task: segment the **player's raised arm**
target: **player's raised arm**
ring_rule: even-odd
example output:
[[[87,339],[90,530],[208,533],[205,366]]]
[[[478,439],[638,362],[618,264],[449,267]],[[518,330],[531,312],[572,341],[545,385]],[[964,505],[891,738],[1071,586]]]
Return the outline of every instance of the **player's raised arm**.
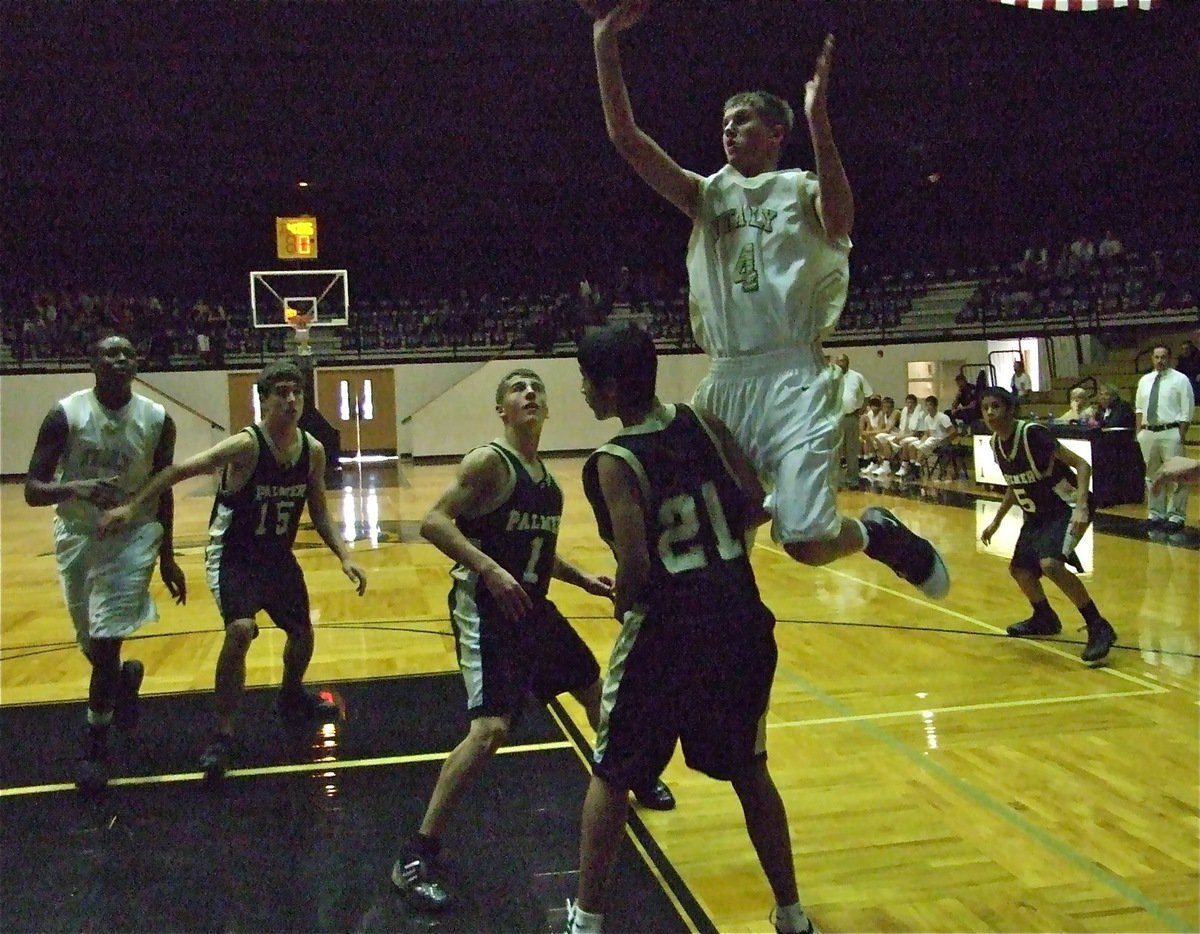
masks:
[[[849,235],[853,226],[855,209],[852,191],[834,139],[828,112],[827,94],[834,47],[833,35],[827,35],[812,78],[805,85],[805,112],[809,127],[820,191],[817,204],[829,240],[837,240]]]
[[[622,156],[651,187],[690,218],[695,219],[701,177],[682,168],[635,122],[622,70],[618,39],[619,33],[637,23],[648,9],[649,0],[622,0],[604,15],[597,15],[599,4],[594,0],[579,0],[580,6],[596,18],[593,27],[593,39],[598,81],[608,136]]]

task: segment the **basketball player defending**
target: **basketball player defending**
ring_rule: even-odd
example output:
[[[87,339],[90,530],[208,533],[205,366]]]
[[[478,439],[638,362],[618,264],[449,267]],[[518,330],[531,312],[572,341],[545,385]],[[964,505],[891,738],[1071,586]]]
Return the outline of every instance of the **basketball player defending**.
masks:
[[[1043,424],[1016,419],[1016,396],[999,387],[988,387],[981,395],[982,417],[992,434],[991,447],[1008,487],[994,520],[981,532],[981,541],[987,546],[1013,504],[1019,504],[1025,516],[1010,565],[1010,573],[1032,606],[1031,618],[1007,627],[1008,634],[1015,637],[1052,636],[1061,632],[1061,622],[1047,600],[1040,578],[1046,576],[1066,595],[1081,613],[1089,635],[1081,660],[1092,664],[1103,660],[1118,637],[1112,626],[1101,616],[1082,581],[1065,566],[1070,564],[1080,571],[1084,570],[1074,550],[1089,524],[1088,495],[1092,468],[1084,459],[1061,444]]]
[[[562,491],[538,454],[540,437],[549,409],[542,379],[530,369],[516,369],[499,381],[495,409],[504,427],[503,436],[466,454],[452,483],[445,489],[422,523],[421,534],[453,560],[450,610],[471,721],[467,736],[452,752],[443,765],[418,832],[406,844],[391,873],[393,884],[419,910],[437,912],[448,906],[450,896],[437,864],[442,835],[460,798],[496,751],[504,744],[529,695],[545,704],[560,693],[569,693],[583,706],[594,729],[600,720],[600,670],[594,655],[546,595],[553,577],[598,596],[612,598],[612,578],[587,575],[557,555],[556,548],[563,503]],[[675,807],[674,799],[655,771],[636,787],[639,803],[662,811]]]
[[[695,393],[694,404],[727,424],[771,491],[772,535],[794,559],[814,567],[863,550],[931,597],[941,598],[949,591],[950,577],[942,557],[930,543],[911,532],[889,510],[871,506],[858,521],[837,513],[835,468],[841,429],[841,370],[825,363],[820,340],[835,326],[846,300],[853,198],[832,134],[826,99],[834,44],[829,36],[805,91],[805,110],[816,160],[816,173],[778,169],[783,143],[794,122],[790,106],[783,100],[762,90],[737,94],[725,103],[722,136],[727,164],[708,179],[682,168],[635,123],[621,69],[617,34],[641,20],[648,0],[624,0],[594,22],[593,38],[600,92],[609,139],[645,182],[694,222],[687,255],[692,324],[697,343],[713,358],[710,372]],[[584,9],[596,16],[595,0],[578,0]]]
[[[95,387],[78,391],[57,402],[42,422],[25,481],[25,500],[31,506],[55,505],[54,542],[59,575],[79,646],[92,666],[83,752],[77,767],[76,783],[83,793],[99,793],[106,785],[107,734],[110,723],[128,731],[136,725],[138,696],[145,669],[139,660],[121,661],[122,641],[159,616],[148,588],[156,558],[163,581],[178,604],[186,602],[186,580],[173,555],[173,499],[169,491],[132,509],[123,532],[98,542],[96,532],[103,510],[123,502],[152,474],[172,463],[176,428],[163,406],[131,391],[138,360],[131,343],[121,335],[102,338],[91,348]]]
[[[366,588],[366,574],[352,559],[330,515],[326,501],[324,447],[298,425],[304,404],[304,378],[298,367],[288,360],[267,364],[256,380],[263,418],[188,460],[161,471],[127,506],[107,513],[100,529],[105,536],[124,526],[130,512],[182,480],[220,470],[221,478],[210,519],[206,562],[209,585],[225,624],[225,635],[215,674],[216,732],[200,759],[200,768],[210,780],[221,778],[233,760],[235,719],[244,691],[247,652],[259,632],[255,617],[262,609],[287,636],[283,652],[283,676],[277,705],[280,715],[294,721],[334,718],[338,708],[303,689],[302,680],[313,654],[314,640],[306,582],[292,549],[306,501],[315,528],[361,596]]]
[[[607,885],[625,827],[628,787],[658,775],[680,741],[688,766],[733,786],[743,811],[746,827],[775,898],[777,930],[810,934],[814,929],[799,901],[786,810],[767,767],[765,721],[777,657],[773,616],[761,601],[743,537],[748,529],[767,518],[762,508],[763,492],[754,470],[724,425],[683,405],[663,405],[656,396],[656,352],[650,336],[635,326],[609,326],[585,335],[578,350],[585,399],[599,420],[618,416],[624,429],[587,459],[582,479],[602,537],[611,545],[617,562],[615,612],[622,625],[604,684],[605,705],[595,747],[593,775],[583,807],[578,897],[569,910],[571,933],[600,931]]]

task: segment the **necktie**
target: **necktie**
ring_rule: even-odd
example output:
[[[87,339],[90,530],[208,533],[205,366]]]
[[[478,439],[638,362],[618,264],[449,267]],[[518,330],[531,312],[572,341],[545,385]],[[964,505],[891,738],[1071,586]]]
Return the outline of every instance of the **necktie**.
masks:
[[[1158,420],[1157,411],[1159,390],[1162,374],[1160,371],[1156,376],[1151,389],[1147,411],[1147,424],[1152,425],[1158,425]]]

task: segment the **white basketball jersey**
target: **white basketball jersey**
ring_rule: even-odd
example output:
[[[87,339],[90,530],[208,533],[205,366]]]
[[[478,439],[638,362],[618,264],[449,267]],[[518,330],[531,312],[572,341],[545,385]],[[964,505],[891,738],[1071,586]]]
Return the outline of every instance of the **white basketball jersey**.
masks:
[[[906,405],[901,411],[898,426],[898,431],[904,434],[926,430],[927,417],[919,401],[917,405],[911,412]]]
[[[698,344],[713,357],[739,357],[813,344],[823,338],[836,324],[847,298],[849,237],[830,243],[815,209],[819,181],[814,173],[794,169],[770,172],[747,178],[729,165],[701,182],[698,209],[687,253],[692,327]]]
[[[66,415],[69,430],[66,446],[57,468],[56,479],[66,481],[117,476],[119,485],[131,496],[145,483],[152,472],[153,460],[165,419],[165,410],[163,406],[137,394],[121,410],[111,411],[102,406],[91,388],[70,394],[59,403]],[[71,499],[56,505],[58,515],[73,527],[96,525],[101,511],[93,504],[77,499]],[[157,503],[151,503],[134,519],[135,523],[147,521],[157,513]]]

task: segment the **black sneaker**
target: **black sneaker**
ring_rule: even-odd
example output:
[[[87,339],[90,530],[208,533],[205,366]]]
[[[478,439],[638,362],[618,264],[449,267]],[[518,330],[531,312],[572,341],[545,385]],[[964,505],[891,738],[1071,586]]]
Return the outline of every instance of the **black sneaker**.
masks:
[[[1036,614],[1021,622],[1013,624],[1007,627],[1006,631],[1009,636],[1019,637],[1053,636],[1060,633],[1062,628],[1059,617],[1051,610],[1048,614]]]
[[[1103,618],[1098,618],[1096,622],[1087,624],[1088,636],[1087,642],[1081,657],[1084,662],[1093,663],[1103,660],[1117,640],[1117,634],[1111,625]]]
[[[449,903],[450,897],[443,883],[436,878],[436,861],[420,855],[412,849],[408,849],[394,864],[391,874],[391,881],[413,908],[421,911],[434,913],[442,911]]]
[[[234,739],[226,734],[216,733],[200,757],[199,766],[204,775],[205,780],[209,782],[219,782],[231,766],[234,754]]]
[[[940,599],[946,596],[950,588],[950,576],[942,556],[930,542],[912,532],[890,511],[883,507],[873,506],[865,509],[860,518],[868,532],[868,541],[865,551],[868,557],[886,564],[899,576],[915,586],[928,597]]]
[[[144,667],[142,661],[130,659],[124,662],[121,667],[114,712],[114,725],[123,731],[128,732],[136,729],[140,719],[139,698],[139,690],[144,678]]]
[[[294,691],[281,691],[277,699],[277,711],[285,720],[318,722],[325,723],[336,721],[340,715],[340,710],[336,704],[306,690]]]
[[[670,789],[661,778],[649,787],[632,789],[636,801],[640,807],[653,810],[666,811],[675,809],[676,801]]]
[[[87,724],[84,729],[82,754],[76,765],[76,787],[85,796],[97,795],[104,791],[107,785],[107,727],[96,727]]]

